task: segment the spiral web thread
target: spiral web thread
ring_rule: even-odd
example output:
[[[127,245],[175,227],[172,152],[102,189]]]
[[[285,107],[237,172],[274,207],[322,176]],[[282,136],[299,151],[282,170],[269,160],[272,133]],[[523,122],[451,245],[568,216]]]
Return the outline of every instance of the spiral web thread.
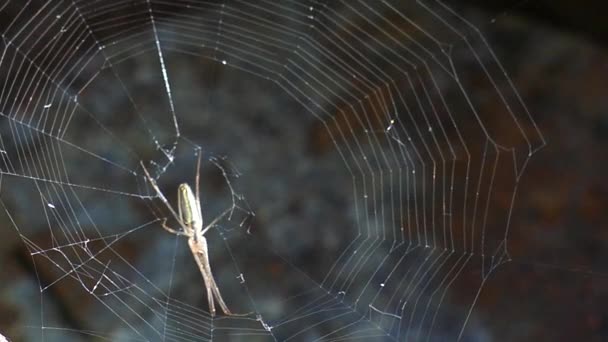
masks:
[[[5,1],[0,8],[3,17],[0,67],[3,77],[0,98],[0,146],[3,206],[13,226],[29,250],[39,275],[42,263],[59,274],[53,282],[38,281],[42,304],[45,293],[71,279],[111,315],[112,320],[96,320],[91,330],[74,330],[54,325],[54,318],[41,307],[38,336],[51,340],[56,333],[112,339],[192,341],[234,338],[269,340],[411,340],[472,339],[466,328],[485,281],[500,264],[509,261],[508,242],[509,223],[520,179],[530,157],[546,143],[496,55],[474,25],[440,1],[282,1],[47,1]],[[318,122],[344,167],[342,175],[352,185],[353,235],[345,234],[343,246],[324,267],[321,279],[309,275],[287,257],[276,255],[301,278],[304,290],[281,299],[289,311],[269,314],[250,287],[245,272],[226,243],[246,306],[253,315],[237,318],[211,317],[206,309],[180,300],[171,292],[176,256],[169,277],[154,280],[115,245],[145,231],[160,229],[162,207],[146,182],[139,162],[151,160],[141,145],[155,153],[150,164],[159,180],[171,167],[180,148],[200,149],[182,131],[173,59],[184,55],[203,59],[278,88]],[[91,195],[101,192],[107,201],[135,201],[152,205],[154,217],[146,222],[124,223],[109,230],[99,226]],[[123,67],[142,58],[153,58],[156,69],[150,96],[144,96],[133,87]],[[31,208],[16,210],[3,202],[17,191],[34,193]],[[119,114],[99,104],[105,96],[121,96],[129,110]],[[29,227],[40,219],[53,245],[40,247]],[[86,163],[127,181],[112,182],[107,173],[79,174],[75,165]],[[242,207],[243,197],[230,187],[233,208]],[[86,138],[92,134],[104,137],[106,146]],[[467,294],[456,300],[449,294],[456,289]],[[98,85],[101,78],[113,80],[106,86]],[[161,107],[159,115],[150,114],[153,106]]]

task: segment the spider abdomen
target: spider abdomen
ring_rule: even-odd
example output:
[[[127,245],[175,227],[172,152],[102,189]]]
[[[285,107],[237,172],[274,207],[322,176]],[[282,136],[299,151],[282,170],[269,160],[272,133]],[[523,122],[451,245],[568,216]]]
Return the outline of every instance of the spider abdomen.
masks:
[[[186,183],[181,183],[178,189],[178,202],[180,218],[185,225],[191,227],[196,230],[201,228],[203,223],[203,219],[200,210],[200,205],[197,200],[190,186]]]

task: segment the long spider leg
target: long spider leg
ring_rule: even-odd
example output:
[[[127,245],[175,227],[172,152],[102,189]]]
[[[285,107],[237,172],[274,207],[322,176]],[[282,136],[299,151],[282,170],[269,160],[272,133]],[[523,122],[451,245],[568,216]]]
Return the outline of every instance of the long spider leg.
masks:
[[[225,302],[222,297],[216,282],[215,281],[211,268],[207,251],[202,252],[198,252],[202,260],[203,266],[207,274],[209,283],[209,287],[213,293],[214,296],[225,315],[233,315],[231,311],[228,308]]]
[[[233,208],[229,208],[219,215],[209,223],[206,227],[202,229],[200,235],[204,235],[206,232],[207,231],[214,226],[225,216],[233,211]]]
[[[216,313],[214,298],[212,289],[212,285],[210,283],[211,281],[208,274],[205,274],[205,272],[203,272],[203,276],[207,293],[208,303],[211,317],[215,317]]]
[[[198,241],[198,244],[194,241],[191,242],[191,247],[193,252],[199,256],[194,258],[196,258],[202,273],[206,275],[205,283],[207,290],[211,290],[223,312],[227,315],[234,315],[229,309],[222,297],[212,272],[209,260],[207,243],[204,237]]]
[[[195,186],[195,196],[199,209],[201,204],[200,202],[199,187],[200,189],[199,183],[200,185],[200,173],[201,157],[202,155],[200,150],[198,151],[197,166],[195,180],[196,185]]]
[[[212,283],[211,288],[213,292],[218,303],[223,311],[225,315],[231,316],[235,316],[240,317],[249,316],[253,314],[253,312],[243,313],[234,313],[230,311],[225,303],[221,294],[218,286],[212,274],[210,268],[209,270],[209,274],[210,280]]]
[[[222,297],[217,284],[210,269],[209,268],[209,273],[211,285],[211,289],[214,295],[224,314],[229,315],[234,315],[228,308],[225,302]],[[208,261],[206,265],[209,265]]]
[[[168,201],[160,190],[156,182],[151,176],[147,169],[142,161],[140,161],[140,163],[143,169],[148,180],[156,192],[158,196],[162,201],[171,213],[176,220],[180,225],[184,232],[188,232],[188,230],[184,223],[182,222],[181,217],[175,211],[171,206]]]
[[[204,282],[207,294],[210,316],[214,317],[216,312],[215,307],[213,290],[212,288],[215,283],[212,277],[205,267],[204,254],[200,252],[200,249],[196,242],[191,238],[188,241],[191,251],[196,262],[203,277]]]
[[[181,236],[188,236],[187,234],[181,231],[176,230],[168,226],[166,222],[167,220],[165,217],[162,221],[161,225],[164,229],[173,234]]]

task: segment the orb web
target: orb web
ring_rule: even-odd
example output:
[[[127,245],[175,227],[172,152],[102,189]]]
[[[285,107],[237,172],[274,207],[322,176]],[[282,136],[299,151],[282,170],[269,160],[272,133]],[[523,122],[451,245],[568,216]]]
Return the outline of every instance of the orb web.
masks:
[[[545,144],[542,136],[502,65],[475,24],[440,1],[283,1],[110,1],[7,1],[0,9],[3,18],[0,69],[4,76],[0,93],[2,204],[12,227],[26,246],[36,274],[36,311],[23,333],[36,340],[103,338],[110,340],[192,341],[213,340],[410,340],[414,341],[479,340],[474,307],[487,279],[509,260],[509,224],[521,176],[530,157]],[[185,180],[193,184],[197,153],[204,155],[202,212],[207,219],[229,207],[236,212],[209,232],[212,267],[231,310],[251,314],[241,317],[209,316],[202,282],[183,238],[167,234],[159,225],[170,215],[147,182],[140,162],[150,167],[169,201],[176,186]],[[79,310],[77,317],[62,317],[55,302],[57,295]]]

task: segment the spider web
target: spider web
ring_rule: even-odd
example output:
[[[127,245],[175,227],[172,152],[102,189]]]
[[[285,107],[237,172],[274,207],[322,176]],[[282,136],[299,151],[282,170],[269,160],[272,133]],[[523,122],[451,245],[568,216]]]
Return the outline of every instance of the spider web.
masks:
[[[0,96],[0,168],[3,211],[32,256],[38,288],[32,290],[38,308],[23,331],[30,340],[78,340],[87,339],[136,341],[271,340],[478,340],[474,307],[487,279],[508,259],[509,223],[519,180],[530,157],[545,144],[542,136],[489,44],[470,20],[440,1],[281,1],[73,1],[5,1],[0,9],[3,18],[0,69],[4,76]],[[176,186],[185,181],[193,185],[197,153],[203,153],[202,210],[206,221],[230,207],[235,213],[207,233],[214,274],[231,311],[252,314],[242,317],[210,316],[201,277],[183,238],[166,233],[160,226],[162,219],[172,217],[146,181],[140,162],[146,163],[173,206]],[[57,296],[79,313],[69,318],[57,309]]]

